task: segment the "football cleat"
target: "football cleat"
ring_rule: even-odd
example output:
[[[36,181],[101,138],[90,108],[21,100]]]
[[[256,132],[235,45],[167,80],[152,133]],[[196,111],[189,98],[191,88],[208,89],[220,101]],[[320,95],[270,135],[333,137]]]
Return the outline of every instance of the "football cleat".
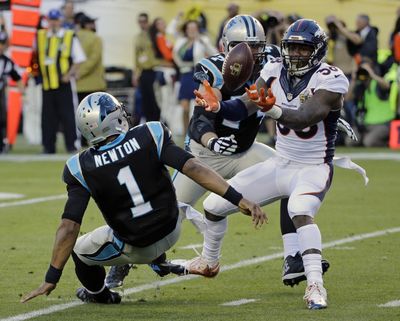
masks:
[[[309,285],[308,285],[305,291],[305,294],[303,298],[306,302],[308,309],[314,310],[327,308],[327,293],[326,289],[322,286],[322,284],[317,283],[313,283]]]
[[[83,288],[78,288],[76,292],[76,296],[82,301],[86,303],[90,303],[111,304],[119,304],[121,301],[121,296],[116,292],[111,291],[107,288],[102,292],[98,294],[93,294],[89,293],[86,288],[81,287]]]
[[[211,267],[208,262],[201,256],[198,256],[188,261],[184,264],[186,271],[187,274],[192,274],[201,275],[205,277],[214,277],[218,274],[220,267],[219,261]]]
[[[106,287],[110,289],[122,286],[123,284],[124,279],[129,273],[129,271],[132,266],[132,264],[124,264],[126,265],[112,266],[107,275],[105,281]]]
[[[155,273],[156,273],[161,277],[163,277],[171,273],[181,276],[186,274],[186,271],[185,266],[179,264],[175,264],[169,261],[164,261],[166,262],[157,263],[153,263],[149,264],[149,265]]]
[[[287,256],[284,260],[282,275],[282,280],[285,285],[293,287],[293,286],[297,285],[301,282],[306,280],[306,277],[303,264],[302,257],[298,251],[295,256],[290,256],[292,255]],[[330,265],[328,261],[324,259],[321,260],[322,270],[323,274],[329,269]]]

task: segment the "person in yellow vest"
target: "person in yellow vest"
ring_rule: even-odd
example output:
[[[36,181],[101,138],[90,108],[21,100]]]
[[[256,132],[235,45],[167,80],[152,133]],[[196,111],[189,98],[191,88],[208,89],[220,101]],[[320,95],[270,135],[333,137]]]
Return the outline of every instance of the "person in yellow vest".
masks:
[[[361,134],[361,142],[364,147],[383,147],[388,146],[390,123],[396,116],[396,101],[398,90],[396,80],[396,66],[391,64],[389,65],[384,63],[377,65],[370,59],[364,57],[362,62],[357,71],[353,74],[349,92],[358,108],[358,123]]]
[[[42,81],[42,137],[43,153],[48,154],[54,154],[56,151],[56,135],[61,123],[67,152],[75,152],[80,146],[77,136],[77,130],[75,122],[75,111],[77,104],[77,98],[76,91],[72,89],[75,87],[75,80],[78,76],[78,65],[86,60],[85,54],[77,38],[72,30],[67,30],[61,27],[62,21],[62,15],[60,10],[56,9],[51,9],[48,14],[48,29],[40,29],[37,34],[37,41],[36,45],[40,74]]]

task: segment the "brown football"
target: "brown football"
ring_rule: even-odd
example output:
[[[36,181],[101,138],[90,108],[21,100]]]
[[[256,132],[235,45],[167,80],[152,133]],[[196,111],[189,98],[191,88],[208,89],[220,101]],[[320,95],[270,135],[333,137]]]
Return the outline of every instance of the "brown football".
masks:
[[[238,44],[230,50],[225,58],[222,68],[222,73],[224,81],[224,85],[230,90],[234,91],[234,90],[238,89],[245,84],[252,74],[253,69],[254,65],[254,61],[252,52],[248,44],[244,42]]]

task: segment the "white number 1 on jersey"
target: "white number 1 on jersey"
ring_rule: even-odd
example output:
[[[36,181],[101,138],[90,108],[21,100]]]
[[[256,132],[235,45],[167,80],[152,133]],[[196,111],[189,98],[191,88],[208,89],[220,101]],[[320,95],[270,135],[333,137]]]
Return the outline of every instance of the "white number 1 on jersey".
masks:
[[[137,183],[129,166],[120,169],[117,177],[120,184],[122,185],[126,185],[128,191],[131,197],[134,207],[131,208],[132,216],[137,217],[144,215],[153,210],[150,202],[145,202],[142,194]]]

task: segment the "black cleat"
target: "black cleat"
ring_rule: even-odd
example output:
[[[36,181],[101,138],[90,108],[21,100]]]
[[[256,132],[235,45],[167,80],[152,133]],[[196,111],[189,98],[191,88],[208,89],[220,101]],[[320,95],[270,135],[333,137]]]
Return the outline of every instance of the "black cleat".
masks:
[[[121,296],[116,292],[111,291],[107,288],[102,292],[98,294],[93,294],[89,293],[86,289],[82,287],[83,288],[78,288],[76,292],[76,296],[82,301],[86,303],[112,304],[119,304],[121,301]]]
[[[105,279],[106,287],[110,289],[122,286],[125,278],[129,273],[130,268],[131,270],[132,264],[124,264],[126,265],[112,266],[111,268]]]
[[[293,286],[297,285],[301,282],[306,280],[306,279],[302,257],[298,251],[295,256],[289,256],[284,259],[283,269],[282,274],[282,280],[285,285],[293,287]],[[322,270],[323,275],[329,269],[330,265],[328,261],[324,259],[321,260]]]
[[[171,273],[175,274],[180,276],[185,274],[185,267],[179,264],[174,264],[169,261],[163,261],[165,262],[157,263],[153,263],[149,264],[149,265],[155,273],[156,273],[161,277],[163,277]]]

